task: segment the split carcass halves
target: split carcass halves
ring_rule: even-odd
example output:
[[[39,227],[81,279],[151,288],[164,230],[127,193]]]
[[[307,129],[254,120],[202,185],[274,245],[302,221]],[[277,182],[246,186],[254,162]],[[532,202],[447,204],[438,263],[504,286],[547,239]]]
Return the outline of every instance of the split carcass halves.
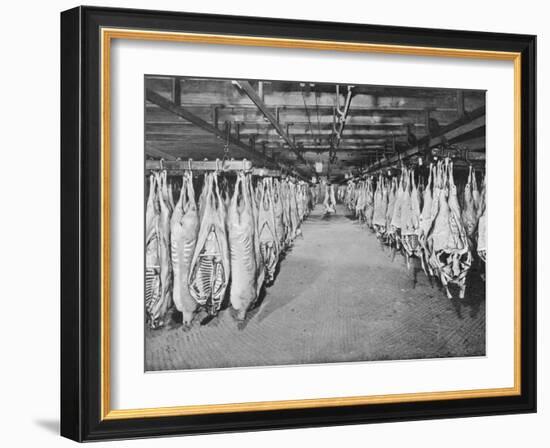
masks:
[[[189,292],[198,305],[205,307],[210,315],[216,315],[224,298],[230,275],[229,250],[226,229],[226,215],[224,202],[219,191],[217,173],[206,174],[201,201],[202,206],[199,232],[189,272]]]

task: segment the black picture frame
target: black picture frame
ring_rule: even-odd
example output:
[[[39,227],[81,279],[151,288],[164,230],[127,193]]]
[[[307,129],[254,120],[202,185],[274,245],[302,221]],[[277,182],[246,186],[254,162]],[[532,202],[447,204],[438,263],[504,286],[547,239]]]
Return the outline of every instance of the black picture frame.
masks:
[[[79,441],[290,428],[536,412],[536,80],[536,36],[526,35],[290,20],[92,7],[78,7],[61,13],[61,355],[61,435]],[[514,396],[277,410],[101,420],[101,260],[100,245],[101,227],[100,76],[100,31],[101,27],[157,30],[294,39],[304,39],[511,52],[521,53],[521,307],[521,394]]]

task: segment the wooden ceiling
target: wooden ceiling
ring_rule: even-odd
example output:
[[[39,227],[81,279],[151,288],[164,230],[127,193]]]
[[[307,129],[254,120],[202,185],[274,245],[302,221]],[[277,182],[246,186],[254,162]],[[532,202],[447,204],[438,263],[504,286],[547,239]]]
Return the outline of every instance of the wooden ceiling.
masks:
[[[485,91],[393,87],[358,85],[350,87],[351,98],[340,140],[335,138],[335,132],[339,127],[337,108],[343,111],[348,93],[348,85],[337,86],[333,84],[277,81],[253,81],[155,76],[146,76],[145,133],[145,147],[148,158],[211,160],[224,157],[224,148],[229,142],[227,157],[238,159],[245,157],[254,160],[257,166],[282,165],[296,167],[303,176],[310,175],[314,162],[323,161],[324,176],[330,164],[330,178],[334,179],[370,166],[381,159],[410,151],[419,141],[428,140],[459,123],[467,123],[470,113],[479,118],[479,111],[485,107]],[[485,151],[485,128],[484,124],[467,130],[452,137],[462,145],[476,151]]]

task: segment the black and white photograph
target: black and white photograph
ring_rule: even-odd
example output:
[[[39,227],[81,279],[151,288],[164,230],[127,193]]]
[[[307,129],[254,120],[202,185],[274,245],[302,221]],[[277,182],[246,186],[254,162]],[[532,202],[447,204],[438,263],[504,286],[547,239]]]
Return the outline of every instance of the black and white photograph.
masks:
[[[336,363],[486,356],[485,267],[487,260],[485,90],[319,83],[312,81],[254,80],[145,75],[144,214],[145,254],[144,279],[145,371]]]
[[[537,66],[538,36],[524,33],[502,13],[496,26],[474,22],[470,7],[426,19],[401,5],[383,17],[356,5],[324,11],[292,3],[293,19],[280,6],[266,15],[226,3],[217,13],[79,6],[61,12],[61,39],[56,39],[61,83],[43,93],[60,97],[60,128],[47,123],[42,133],[7,132],[17,137],[52,134],[60,142],[61,164],[52,170],[44,163],[8,163],[13,185],[47,186],[33,170],[48,178],[60,171],[60,216],[44,220],[46,236],[60,223],[60,309],[35,300],[48,330],[58,320],[62,330],[42,346],[57,344],[56,353],[16,346],[32,362],[22,365],[24,370],[53,359],[61,379],[51,391],[59,401],[61,436],[77,441],[122,440],[212,434],[237,440],[244,431],[256,447],[262,430],[308,429],[292,432],[290,445],[299,445],[319,432],[330,447],[345,440],[365,440],[361,425],[369,425],[367,439],[376,445],[388,444],[387,422],[399,426],[394,444],[419,440],[428,445],[450,439],[458,446],[467,443],[464,434],[492,443],[518,443],[540,433],[540,416],[512,416],[540,413],[538,307],[540,242],[536,231],[544,211],[539,208],[544,176],[537,158]],[[43,194],[28,210],[52,209],[52,194]],[[501,418],[525,422],[519,430],[501,432]],[[41,392],[27,395],[29,408],[41,413]],[[455,430],[458,417],[472,422],[468,431]],[[36,220],[20,218],[17,223],[36,228]],[[37,147],[44,160],[60,162]],[[48,318],[46,308],[62,314]],[[19,110],[33,102],[18,101]]]

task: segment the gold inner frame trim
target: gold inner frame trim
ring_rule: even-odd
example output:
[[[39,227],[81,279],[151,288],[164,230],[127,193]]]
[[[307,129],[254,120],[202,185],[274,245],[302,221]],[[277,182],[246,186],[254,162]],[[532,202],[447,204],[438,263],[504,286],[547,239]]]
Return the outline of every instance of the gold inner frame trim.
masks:
[[[521,322],[520,318],[521,304],[521,53],[461,49],[328,41],[189,33],[150,31],[134,29],[102,28],[101,33],[101,242],[101,367],[101,420],[193,415],[221,413],[293,409],[423,401],[495,397],[521,395]],[[120,39],[245,46],[374,53],[431,57],[449,57],[479,59],[513,61],[514,65],[514,284],[514,387],[396,394],[270,401],[130,409],[111,409],[110,328],[110,127],[110,52],[112,39]]]

